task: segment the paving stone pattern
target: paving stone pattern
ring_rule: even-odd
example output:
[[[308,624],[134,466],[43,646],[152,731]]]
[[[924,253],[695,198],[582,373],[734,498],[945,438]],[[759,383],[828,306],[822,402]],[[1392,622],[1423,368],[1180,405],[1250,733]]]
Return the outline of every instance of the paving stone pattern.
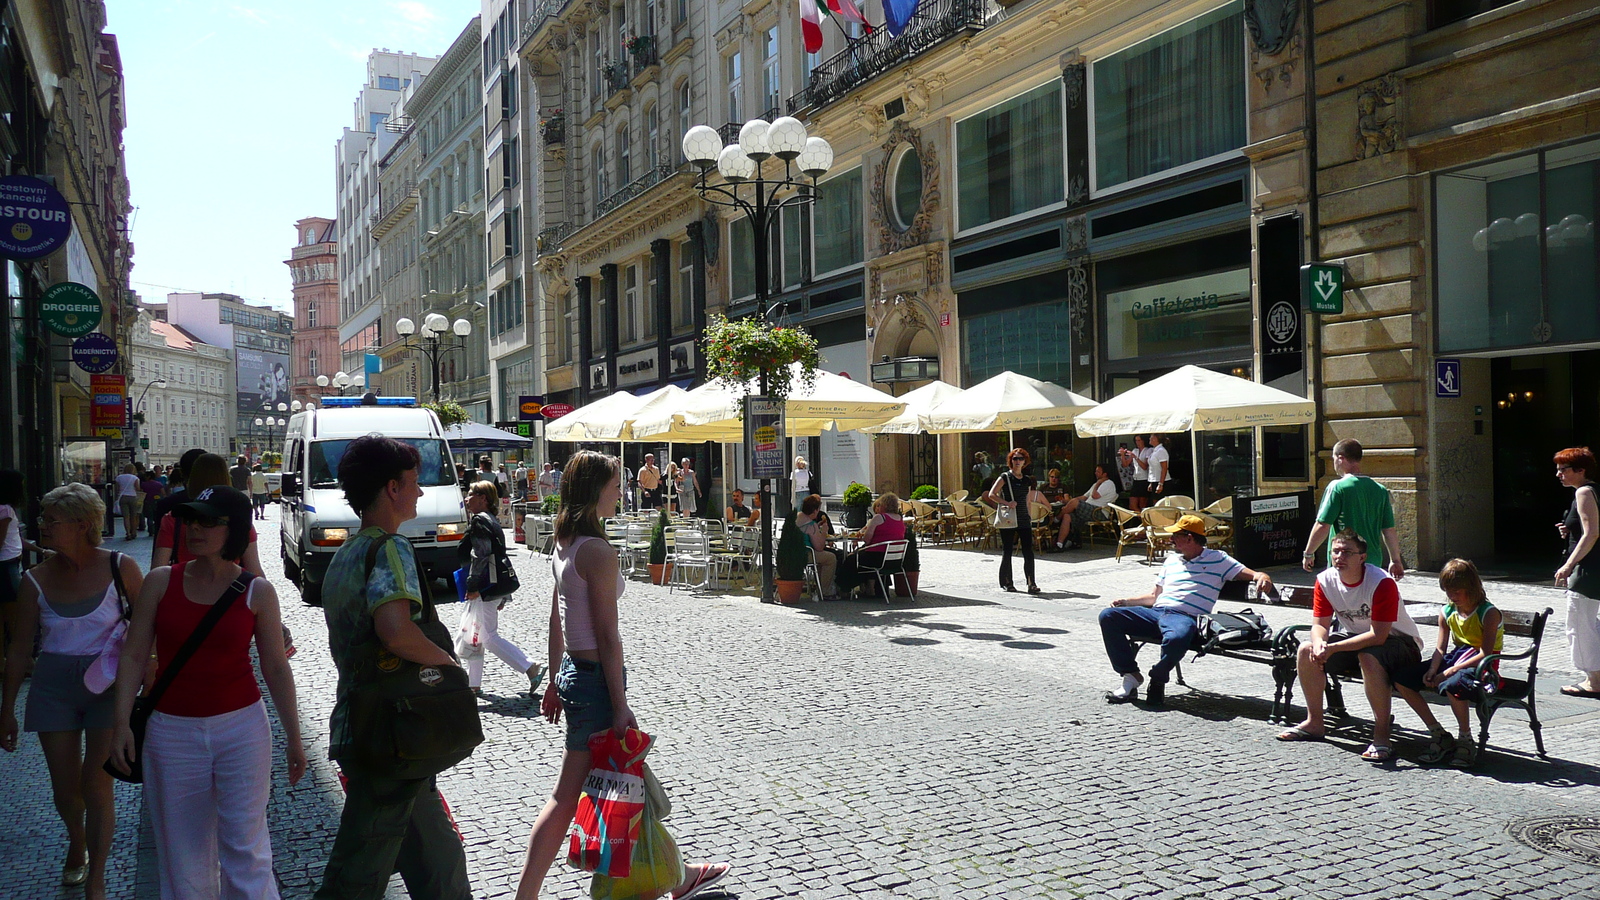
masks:
[[[1495,722],[1491,747],[1475,772],[1424,768],[1408,761],[1424,744],[1413,715],[1397,703],[1399,763],[1372,768],[1357,758],[1369,737],[1360,689],[1346,691],[1356,722],[1321,745],[1280,745],[1265,717],[1272,691],[1266,667],[1203,658],[1184,667],[1191,688],[1171,686],[1166,711],[1105,704],[1101,694],[1113,684],[1094,617],[1110,598],[1144,592],[1154,572],[1128,559],[1119,566],[1084,553],[1041,559],[1042,598],[993,590],[994,554],[924,549],[923,598],[912,602],[762,606],[747,595],[696,594],[631,583],[621,608],[632,704],[643,728],[659,738],[651,762],[674,798],[673,830],[690,859],[731,861],[728,895],[740,898],[975,897],[1238,898],[1475,897],[1600,898],[1600,870],[1538,853],[1508,839],[1507,825],[1529,815],[1596,814],[1600,706],[1556,696],[1565,654],[1559,630],[1551,636],[1540,700],[1552,762],[1536,759],[1525,717],[1507,710]],[[539,720],[535,702],[518,694],[522,677],[491,658],[485,671],[484,746],[440,782],[464,834],[476,897],[511,897],[527,835],[559,768],[562,729]],[[299,786],[288,788],[279,762],[271,815],[277,866],[287,897],[306,897],[318,883],[342,802],[325,744],[334,680],[319,611],[301,605],[289,588],[285,608],[301,649],[293,663],[313,766]],[[14,864],[0,869],[0,898],[52,896],[62,840],[32,739],[30,756],[6,759],[4,797],[32,823],[0,822],[1,850]],[[524,591],[501,618],[503,632],[542,659],[551,579],[543,557],[518,558]],[[119,896],[150,896],[148,872],[127,873],[132,851],[118,849]],[[556,865],[546,896],[586,897],[587,877]],[[261,556],[277,575],[276,531],[262,528]],[[1408,599],[1422,599],[1432,581],[1419,575],[1403,582]],[[118,795],[125,822],[136,821],[137,791]],[[1514,602],[1564,606],[1545,588]]]

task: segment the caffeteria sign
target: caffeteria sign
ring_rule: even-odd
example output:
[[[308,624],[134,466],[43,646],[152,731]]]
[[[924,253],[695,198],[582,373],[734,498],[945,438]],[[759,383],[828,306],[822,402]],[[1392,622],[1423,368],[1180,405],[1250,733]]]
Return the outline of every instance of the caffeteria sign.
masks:
[[[1106,354],[1109,359],[1127,359],[1150,355],[1180,353],[1251,346],[1250,274],[1246,268],[1114,292],[1106,294]]]
[[[39,259],[59,249],[71,233],[72,223],[68,203],[56,189],[41,179],[24,175],[12,175],[0,179],[0,256],[16,260]]]

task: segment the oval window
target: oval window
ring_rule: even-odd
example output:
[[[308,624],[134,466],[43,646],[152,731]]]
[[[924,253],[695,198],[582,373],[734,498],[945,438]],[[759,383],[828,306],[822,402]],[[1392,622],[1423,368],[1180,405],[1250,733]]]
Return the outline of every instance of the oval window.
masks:
[[[908,231],[920,209],[923,184],[921,159],[915,148],[907,147],[901,154],[895,164],[892,195],[892,207],[895,220],[894,227],[899,232]]]

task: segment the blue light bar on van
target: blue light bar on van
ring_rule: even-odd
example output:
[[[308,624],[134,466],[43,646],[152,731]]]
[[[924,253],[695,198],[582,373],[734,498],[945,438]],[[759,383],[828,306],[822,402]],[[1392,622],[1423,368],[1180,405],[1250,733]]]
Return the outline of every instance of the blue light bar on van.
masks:
[[[357,397],[328,397],[321,401],[322,408],[357,408],[363,406],[363,398]],[[414,398],[406,397],[375,397],[375,405],[382,407],[414,407],[418,404]]]

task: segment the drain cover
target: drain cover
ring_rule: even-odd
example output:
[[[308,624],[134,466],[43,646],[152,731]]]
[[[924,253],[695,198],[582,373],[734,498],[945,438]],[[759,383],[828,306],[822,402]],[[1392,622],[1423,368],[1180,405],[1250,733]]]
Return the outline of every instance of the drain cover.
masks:
[[[1557,816],[1532,818],[1513,822],[1509,828],[1510,835],[1519,842],[1535,850],[1569,860],[1600,867],[1600,818],[1581,816]]]

